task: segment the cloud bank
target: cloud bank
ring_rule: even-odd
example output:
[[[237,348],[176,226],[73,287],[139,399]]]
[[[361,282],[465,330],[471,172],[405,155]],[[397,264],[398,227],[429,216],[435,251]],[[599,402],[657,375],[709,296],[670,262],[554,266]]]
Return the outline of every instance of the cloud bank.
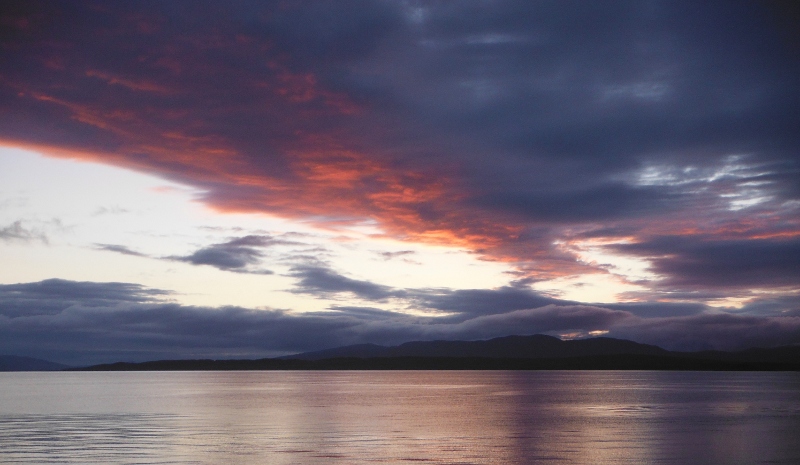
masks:
[[[484,339],[511,334],[587,335],[592,331],[608,331],[607,336],[624,338],[677,350],[730,349],[800,343],[800,307],[796,301],[792,311],[774,312],[768,315],[747,314],[733,315],[706,310],[692,315],[640,317],[632,311],[562,302],[514,310],[492,308],[475,311],[474,302],[460,306],[449,305],[466,311],[465,317],[456,319],[421,317],[361,307],[335,307],[327,312],[300,314],[279,310],[261,310],[236,307],[213,308],[181,305],[164,301],[170,293],[125,283],[103,283],[48,280],[40,282],[0,286],[0,353],[23,353],[67,363],[84,364],[119,361],[140,361],[170,358],[251,358],[273,356],[359,343],[397,344],[411,340],[457,339],[462,340]],[[507,299],[508,290],[499,290],[494,299],[500,303]]]

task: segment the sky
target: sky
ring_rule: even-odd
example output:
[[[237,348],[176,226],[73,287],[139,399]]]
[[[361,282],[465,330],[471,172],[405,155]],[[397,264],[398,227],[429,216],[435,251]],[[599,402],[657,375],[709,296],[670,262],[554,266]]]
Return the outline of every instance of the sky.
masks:
[[[733,350],[800,343],[800,38],[797,7],[790,2],[576,1],[175,1],[166,2],[4,1],[0,9],[0,353],[38,357],[69,364],[196,358],[262,358],[359,343],[391,345],[413,340],[476,340],[515,334],[547,334],[567,339],[600,336],[623,338],[676,350]]]

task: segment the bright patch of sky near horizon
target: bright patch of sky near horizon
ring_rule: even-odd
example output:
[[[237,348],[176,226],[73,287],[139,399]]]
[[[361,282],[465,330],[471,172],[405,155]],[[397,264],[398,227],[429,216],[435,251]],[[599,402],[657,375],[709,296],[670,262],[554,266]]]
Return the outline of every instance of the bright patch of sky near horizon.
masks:
[[[0,283],[8,284],[57,278],[81,281],[132,282],[173,292],[170,298],[182,304],[213,306],[233,305],[254,308],[277,308],[298,311],[320,311],[343,301],[312,297],[290,292],[297,278],[289,276],[290,268],[308,259],[311,253],[345,276],[396,288],[492,289],[508,284],[513,265],[484,260],[465,249],[397,241],[376,235],[373,227],[357,226],[326,231],[305,223],[262,214],[219,213],[200,203],[201,190],[150,175],[101,164],[49,157],[33,151],[8,147],[0,148],[0,226],[19,225],[29,237],[0,242],[2,261],[17,265],[0,268]],[[640,288],[626,282],[624,276],[635,277],[645,274],[642,262],[602,253],[589,244],[573,244],[583,260],[608,263],[610,273],[568,277],[536,283],[532,288],[558,298],[588,302],[617,302],[619,293]],[[261,234],[302,238],[295,244],[271,246],[258,268],[273,274],[240,273],[181,262],[169,257],[188,256],[197,250],[238,237]],[[416,309],[394,306],[391,300],[377,304],[386,310],[412,312]],[[142,256],[105,250],[103,246],[121,246]],[[345,304],[376,306],[375,302],[366,302],[352,295]]]

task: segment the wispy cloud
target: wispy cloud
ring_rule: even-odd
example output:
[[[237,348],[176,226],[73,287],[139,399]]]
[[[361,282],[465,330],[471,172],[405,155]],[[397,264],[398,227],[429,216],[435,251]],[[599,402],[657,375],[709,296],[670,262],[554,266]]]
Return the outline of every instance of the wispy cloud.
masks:
[[[129,210],[118,206],[104,206],[100,207],[93,212],[93,216],[112,215],[118,215],[127,213],[131,212]]]
[[[126,255],[143,257],[147,257],[147,255],[141,253],[133,250],[127,247],[122,245],[108,244],[95,244],[95,248],[98,250],[110,251]]]
[[[0,239],[7,241],[16,241],[25,242],[38,241],[47,244],[49,241],[45,233],[38,230],[24,227],[22,221],[18,220],[5,227],[0,227]]]
[[[380,256],[385,260],[389,260],[394,259],[400,257],[406,257],[415,254],[417,252],[410,250],[404,250],[402,251],[389,251],[377,252],[379,256]]]

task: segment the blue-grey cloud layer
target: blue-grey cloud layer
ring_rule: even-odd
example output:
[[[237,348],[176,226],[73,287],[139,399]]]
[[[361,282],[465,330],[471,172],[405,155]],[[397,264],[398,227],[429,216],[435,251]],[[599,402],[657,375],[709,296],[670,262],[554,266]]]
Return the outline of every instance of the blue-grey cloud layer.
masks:
[[[249,358],[279,355],[365,342],[392,344],[413,340],[451,339],[482,339],[511,334],[562,333],[569,332],[583,334],[597,330],[609,331],[608,335],[659,345],[672,349],[730,349],[800,343],[800,307],[797,302],[767,302],[768,314],[724,314],[705,310],[698,313],[669,316],[669,306],[662,307],[660,316],[642,317],[635,314],[635,308],[621,309],[564,302],[546,303],[530,295],[531,308],[511,309],[521,304],[508,305],[508,290],[463,292],[453,294],[447,306],[450,310],[463,310],[467,316],[459,319],[422,318],[361,307],[334,307],[328,312],[298,315],[278,310],[258,310],[235,307],[211,308],[179,305],[161,300],[167,293],[133,284],[78,282],[59,280],[0,286],[0,353],[23,354],[74,364],[86,364],[124,360],[137,361],[170,358]],[[484,310],[475,311],[474,294],[483,294]]]

